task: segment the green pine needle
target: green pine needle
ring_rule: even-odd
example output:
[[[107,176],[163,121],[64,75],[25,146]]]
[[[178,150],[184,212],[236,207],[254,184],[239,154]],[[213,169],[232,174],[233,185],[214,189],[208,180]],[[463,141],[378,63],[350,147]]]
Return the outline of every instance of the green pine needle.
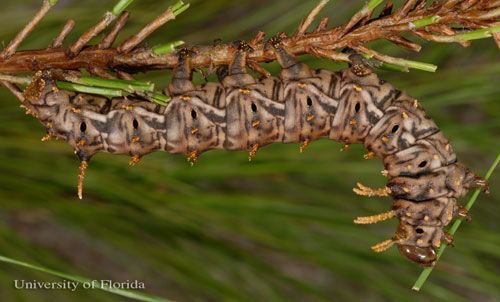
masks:
[[[387,63],[381,62],[381,64],[377,67],[380,69],[381,69],[389,71],[404,72],[409,72],[409,71],[408,67],[394,64]]]
[[[385,1],[383,0],[370,0],[367,5],[368,9],[368,10],[372,11],[378,6]]]
[[[186,4],[181,0],[180,0],[170,7],[170,10],[175,11],[179,9]]]
[[[120,0],[114,7],[112,11],[113,15],[115,16],[119,16],[134,0]]]
[[[80,283],[80,284],[87,283],[92,283],[93,280],[83,277],[64,273],[50,269],[20,261],[10,258],[4,256],[0,256],[0,261],[3,262],[46,273],[55,276],[68,280]],[[118,295],[132,299],[140,301],[153,302],[172,302],[172,301],[159,297],[147,294],[142,293],[137,291],[126,290],[112,287],[102,286],[100,282],[94,282],[93,284],[95,288]]]
[[[184,44],[186,42],[182,41],[173,41],[175,42],[171,42],[157,46],[153,48],[153,52],[157,55],[161,55],[173,52],[175,49],[177,47]]]
[[[119,89],[114,89],[88,86],[69,82],[61,81],[56,81],[56,86],[60,89],[78,92],[85,93],[95,94],[104,96],[109,97],[122,97],[128,94]]]
[[[421,19],[411,22],[415,27],[416,28],[418,28],[426,26],[433,24],[437,22],[441,19],[441,17],[436,15],[437,16],[433,16]]]
[[[458,41],[467,41],[479,39],[487,38],[491,37],[493,33],[500,32],[500,26],[494,26],[494,27],[477,30],[461,34],[454,36],[455,40]]]
[[[175,5],[171,7],[172,13],[175,15],[173,16],[177,16],[186,10],[190,7],[190,4],[184,4],[183,1],[180,1],[175,4]]]
[[[132,93],[136,91],[154,91],[154,84],[150,82],[131,80],[127,80],[109,79],[94,77],[84,76],[78,79],[78,83],[81,84],[96,87],[118,89],[126,91]]]
[[[405,66],[410,68],[417,69],[430,72],[434,72],[436,71],[438,67],[435,65],[428,63],[421,62],[408,60],[403,59],[399,59],[401,66]]]
[[[166,106],[171,99],[171,98],[163,94],[157,93],[153,93],[151,97],[151,101],[152,101],[163,106]]]
[[[437,70],[438,66],[428,63],[408,60],[400,58],[397,58],[391,63],[379,61],[381,62],[379,68],[388,70],[392,71],[407,72],[409,68],[417,69],[430,72],[434,72]],[[375,57],[371,54],[366,54],[366,53],[362,55],[369,60]]]

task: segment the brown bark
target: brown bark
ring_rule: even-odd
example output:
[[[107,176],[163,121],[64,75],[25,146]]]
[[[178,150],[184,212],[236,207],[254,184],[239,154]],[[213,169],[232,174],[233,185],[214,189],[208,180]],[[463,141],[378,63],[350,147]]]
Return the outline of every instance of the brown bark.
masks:
[[[301,28],[299,34],[283,39],[282,43],[288,52],[298,55],[308,53],[316,55],[328,53],[331,58],[333,50],[340,50],[346,47],[356,48],[374,40],[383,39],[389,39],[394,43],[417,50],[419,46],[399,37],[404,33],[409,33],[425,39],[441,42],[454,42],[446,38],[452,24],[462,24],[467,22],[469,29],[483,28],[500,24],[498,18],[494,13],[498,8],[492,7],[484,10],[481,1],[474,3],[469,2],[468,6],[460,5],[449,1],[447,5],[443,3],[425,7],[418,5],[418,1],[408,1],[406,5],[392,14],[369,20],[366,7],[354,16],[347,24],[329,30],[315,31],[303,34],[305,29]],[[177,55],[172,53],[156,56],[150,48],[141,48],[126,52],[120,52],[116,48],[100,49],[96,46],[83,48],[76,56],[72,57],[68,51],[62,48],[16,52],[10,57],[0,61],[0,73],[15,73],[57,68],[65,70],[84,69],[110,69],[133,72],[155,69],[166,69],[175,67],[178,62]],[[194,53],[192,57],[192,66],[198,68],[224,64],[228,64],[236,51],[236,46],[231,43],[225,44],[194,46]],[[254,50],[248,57],[253,62],[267,62],[275,60],[274,52],[264,42],[260,41],[253,46],[254,39],[248,42]],[[438,14],[441,18],[427,35],[420,27],[417,32],[412,26],[411,22]],[[486,20],[484,16],[490,16]],[[475,25],[472,21],[478,21]]]

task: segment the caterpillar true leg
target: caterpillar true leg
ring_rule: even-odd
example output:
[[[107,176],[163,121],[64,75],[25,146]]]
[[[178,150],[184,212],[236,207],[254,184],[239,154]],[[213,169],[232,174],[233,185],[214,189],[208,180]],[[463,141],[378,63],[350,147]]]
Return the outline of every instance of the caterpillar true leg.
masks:
[[[466,208],[462,207],[459,207],[458,210],[457,215],[458,217],[467,221],[471,221],[472,219],[472,218],[469,212]]]
[[[443,236],[443,241],[444,243],[453,247],[454,245],[454,240],[453,235],[449,234],[450,233],[445,232]]]

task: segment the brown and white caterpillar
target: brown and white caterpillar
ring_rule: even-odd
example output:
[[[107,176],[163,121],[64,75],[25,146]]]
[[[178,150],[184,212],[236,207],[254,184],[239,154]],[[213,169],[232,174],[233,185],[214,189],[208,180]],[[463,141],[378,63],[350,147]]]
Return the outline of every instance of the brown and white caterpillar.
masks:
[[[375,216],[359,217],[354,222],[361,224],[370,224],[396,216],[400,222],[394,237],[371,247],[376,252],[381,252],[396,243],[402,255],[427,267],[436,261],[436,249],[443,241],[448,243],[453,239],[442,230],[456,217],[468,217],[467,211],[457,204],[457,199],[463,196],[472,188],[488,189],[486,181],[476,176],[458,161],[450,143],[417,101],[382,80],[356,55],[351,55],[352,65],[347,69],[337,72],[310,69],[307,65],[296,60],[277,39],[272,39],[270,43],[282,68],[279,76],[257,80],[246,72],[248,45],[241,42],[233,59],[220,83],[209,83],[199,86],[193,85],[190,58],[188,51],[180,51],[180,63],[174,70],[168,93],[172,98],[166,108],[141,99],[119,98],[112,99],[57,89],[52,71],[39,71],[24,94],[24,105],[47,127],[48,135],[66,140],[74,149],[81,162],[79,193],[81,198],[81,183],[87,164],[93,155],[100,151],[131,156],[133,164],[146,154],[157,150],[185,154],[192,165],[203,152],[213,149],[244,150],[249,151],[249,160],[254,157],[258,149],[274,142],[301,143],[301,151],[313,140],[325,137],[346,144],[362,143],[368,151],[367,157],[382,157],[386,169],[382,172],[388,179],[387,187],[379,189],[371,189],[360,184],[354,189],[356,193],[366,196],[392,196],[394,202],[390,211]]]

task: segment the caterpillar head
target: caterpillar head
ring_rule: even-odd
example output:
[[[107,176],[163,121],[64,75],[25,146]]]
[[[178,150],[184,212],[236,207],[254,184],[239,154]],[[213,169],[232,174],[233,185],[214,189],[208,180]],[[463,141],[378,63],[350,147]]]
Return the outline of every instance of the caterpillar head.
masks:
[[[395,234],[392,238],[372,246],[372,250],[378,253],[389,249],[392,245],[396,244],[400,253],[411,261],[418,263],[424,266],[432,266],[437,258],[436,249],[440,246],[442,241],[449,243],[452,241],[451,236],[443,231],[443,227],[447,225],[458,213],[455,199],[447,200],[443,199],[420,203],[404,200],[396,200],[391,211],[371,216],[361,217],[356,218],[354,222],[360,224],[371,224],[386,220],[396,216],[400,220]]]
[[[420,264],[426,267],[433,266],[437,258],[437,254],[436,253],[435,248],[431,247],[423,248],[415,246],[409,245],[398,245],[398,249],[400,253],[407,258],[412,261]]]
[[[409,260],[420,264],[424,266],[433,266],[437,258],[436,247],[440,244],[443,232],[441,227],[415,226],[401,221],[398,227],[395,237],[396,243],[398,247],[398,251]]]
[[[398,217],[399,223],[394,239],[400,253],[411,261],[416,262],[424,266],[432,266],[437,258],[436,249],[440,246],[442,242],[450,243],[451,239],[450,235],[443,231],[443,227],[449,224],[453,218],[459,216],[459,208],[456,199],[451,197],[442,197],[435,199],[421,202],[417,202],[401,199],[395,200],[392,208],[394,212],[394,216]]]

